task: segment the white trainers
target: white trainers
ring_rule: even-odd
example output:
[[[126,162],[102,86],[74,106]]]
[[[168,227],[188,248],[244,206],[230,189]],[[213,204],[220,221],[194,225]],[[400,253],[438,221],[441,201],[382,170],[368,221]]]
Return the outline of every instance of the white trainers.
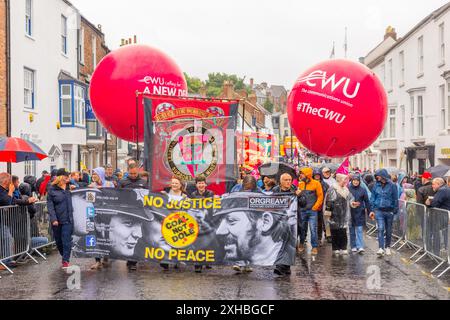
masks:
[[[348,250],[341,250],[340,253],[342,255],[348,255],[349,254]]]
[[[360,248],[359,250],[358,248],[358,253],[361,254],[362,254],[366,251],[362,248]]]
[[[358,252],[357,248],[352,248],[351,252],[352,250],[352,253],[354,253]]]
[[[338,256],[340,254],[340,250],[337,250],[333,251],[334,255]]]
[[[378,256],[384,256],[385,255],[385,251],[384,250],[380,248],[377,253]]]
[[[391,256],[392,254],[391,249],[390,248],[386,248],[385,254],[388,256]]]

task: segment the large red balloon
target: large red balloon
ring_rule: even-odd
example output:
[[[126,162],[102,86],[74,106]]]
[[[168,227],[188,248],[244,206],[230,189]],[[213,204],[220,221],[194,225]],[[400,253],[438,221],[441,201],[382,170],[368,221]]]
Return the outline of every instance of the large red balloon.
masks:
[[[368,148],[380,135],[386,122],[387,114],[387,98],[383,85],[375,74],[364,65],[347,60],[341,60],[337,59],[323,62],[311,68],[301,75],[294,86],[288,100],[288,116],[290,124],[297,137],[307,149],[321,156],[336,157],[347,157],[361,152]]]
[[[148,94],[152,94],[176,96],[187,96],[187,85],[183,73],[174,60],[158,49],[143,45],[128,45],[110,53],[99,63],[92,77],[90,88],[90,97],[93,110],[97,118],[109,132],[126,141],[136,142],[136,91]],[[140,96],[138,113],[139,119],[138,127],[139,141],[143,142],[144,132],[144,113],[142,100]]]

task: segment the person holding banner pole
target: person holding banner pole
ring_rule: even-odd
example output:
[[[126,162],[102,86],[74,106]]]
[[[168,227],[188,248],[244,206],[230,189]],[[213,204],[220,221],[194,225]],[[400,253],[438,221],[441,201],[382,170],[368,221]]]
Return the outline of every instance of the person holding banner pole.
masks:
[[[190,198],[197,199],[210,198],[214,198],[215,196],[214,192],[211,191],[206,189],[207,185],[207,183],[206,178],[202,175],[195,178],[196,187],[196,191],[195,191],[191,194]],[[202,265],[195,265],[195,272],[197,273],[201,273],[202,271]],[[211,269],[211,266],[206,266],[206,269]]]
[[[174,175],[171,179],[171,182],[170,187],[167,192],[165,190],[160,193],[168,195],[169,201],[181,201],[187,199],[187,195],[185,191],[185,184],[182,180],[175,176]],[[160,263],[161,268],[162,267],[164,271],[168,271],[169,269],[169,263]],[[175,264],[174,268],[178,268],[178,264]]]
[[[113,182],[111,181],[107,181],[106,178],[105,173],[105,169],[101,167],[100,167],[93,170],[92,179],[92,183],[87,187],[91,188],[95,188],[99,189],[104,188],[114,188],[115,186]],[[95,264],[91,266],[90,270],[96,270],[100,269],[104,266],[108,265],[109,261],[107,257],[103,258],[103,264],[100,257],[96,257],[95,260]]]
[[[275,194],[280,193],[287,193],[294,194],[296,190],[295,186],[292,184],[293,180],[293,178],[290,174],[286,173],[285,173],[280,176],[280,184],[273,189],[273,193]],[[289,265],[276,265],[274,271],[275,274],[281,276],[286,275],[290,275],[291,273],[291,269]],[[298,220],[297,225],[297,234],[301,233],[301,222],[300,224]]]
[[[140,178],[139,173],[139,169],[138,165],[134,162],[130,162],[129,167],[128,165],[127,177],[121,180],[120,179],[119,185],[118,183],[120,189],[147,189],[147,184],[144,180]],[[129,260],[128,262],[127,260],[127,266],[130,271],[134,271],[137,270],[137,261],[133,261]]]

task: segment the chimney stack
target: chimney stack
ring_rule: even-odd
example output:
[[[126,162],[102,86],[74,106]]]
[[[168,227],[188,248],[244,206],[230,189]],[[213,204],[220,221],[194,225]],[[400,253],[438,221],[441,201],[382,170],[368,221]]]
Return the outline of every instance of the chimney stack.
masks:
[[[254,80],[252,77],[250,80],[250,88],[253,89],[254,85]]]
[[[386,30],[385,37],[384,35],[384,40],[388,39],[390,37],[394,39],[396,42],[397,40],[397,34],[395,28],[391,27],[393,26],[388,26]]]

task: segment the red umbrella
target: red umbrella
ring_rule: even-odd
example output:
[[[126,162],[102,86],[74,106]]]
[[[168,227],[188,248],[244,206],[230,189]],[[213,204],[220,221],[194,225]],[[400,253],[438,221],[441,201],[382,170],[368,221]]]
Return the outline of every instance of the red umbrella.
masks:
[[[10,162],[17,163],[27,161],[40,161],[48,157],[43,150],[33,143],[27,140],[22,139],[18,138],[7,137],[0,139],[0,162]]]

